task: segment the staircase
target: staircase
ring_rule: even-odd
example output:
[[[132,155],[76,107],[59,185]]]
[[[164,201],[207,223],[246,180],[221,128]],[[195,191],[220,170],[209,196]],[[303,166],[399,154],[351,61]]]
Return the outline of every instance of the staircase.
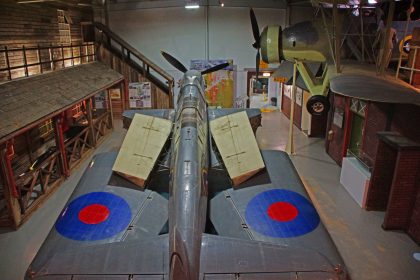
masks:
[[[164,108],[173,108],[173,96],[174,78],[161,68],[155,64],[119,36],[113,32],[106,26],[101,23],[95,22],[91,24],[95,30],[95,35],[98,51],[96,52],[98,60],[104,63],[124,75],[129,82],[143,82],[150,81],[152,85],[152,107],[161,109]]]

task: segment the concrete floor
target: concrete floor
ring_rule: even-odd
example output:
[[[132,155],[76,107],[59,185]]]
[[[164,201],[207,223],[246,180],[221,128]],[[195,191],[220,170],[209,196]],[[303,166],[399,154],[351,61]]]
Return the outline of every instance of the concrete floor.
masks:
[[[353,280],[420,280],[420,261],[416,261],[413,257],[413,253],[420,252],[420,248],[405,233],[382,230],[381,225],[384,216],[384,212],[369,212],[362,210],[339,183],[340,168],[324,151],[324,139],[308,138],[301,132],[295,129],[295,154],[292,159],[322,219],[333,239],[347,266]],[[85,161],[64,183],[50,199],[17,231],[6,231],[0,232],[0,279],[5,280],[22,279],[25,271],[52,227],[54,222],[73,190],[89,161]],[[288,121],[280,112],[263,113],[263,125],[257,132],[257,138],[261,149],[271,149],[284,150],[287,141]],[[114,131],[94,153],[117,150],[121,143],[124,134],[119,121]]]

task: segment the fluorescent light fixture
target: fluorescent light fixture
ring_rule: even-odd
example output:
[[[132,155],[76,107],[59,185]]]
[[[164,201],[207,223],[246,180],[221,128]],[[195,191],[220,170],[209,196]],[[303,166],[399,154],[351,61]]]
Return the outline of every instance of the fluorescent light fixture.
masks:
[[[198,9],[200,6],[196,4],[188,4],[184,6],[186,7],[184,8],[189,9]]]
[[[377,4],[377,0],[368,0],[368,3],[371,4]]]
[[[188,9],[198,9],[199,7],[199,1],[195,0],[186,0],[185,3],[185,8]]]
[[[35,3],[49,2],[53,2],[56,0],[20,0],[16,2],[19,4]]]
[[[264,72],[263,75],[263,77],[270,77],[271,75],[272,74],[268,72]]]

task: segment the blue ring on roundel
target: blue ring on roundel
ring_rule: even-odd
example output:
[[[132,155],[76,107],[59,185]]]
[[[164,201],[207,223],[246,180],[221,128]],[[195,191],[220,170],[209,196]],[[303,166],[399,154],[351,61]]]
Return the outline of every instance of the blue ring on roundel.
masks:
[[[303,196],[293,191],[281,189],[272,190],[266,191],[257,195],[249,202],[245,211],[245,218],[249,226],[255,231],[264,235],[272,237],[280,238],[297,237],[308,233],[314,230],[320,223],[320,218],[311,202]],[[268,207],[278,202],[286,202],[292,204],[298,210],[298,214],[293,220],[287,221],[277,221],[271,218],[268,214]]]
[[[131,220],[131,210],[127,202],[122,198],[113,194],[105,192],[93,192],[81,196],[72,201],[61,213],[55,225],[56,230],[62,235],[73,240],[86,241],[94,241],[108,238],[113,236],[125,229],[129,224]],[[87,224],[79,220],[79,212],[84,208],[94,204],[99,204],[107,207],[110,213],[106,220],[97,224]]]

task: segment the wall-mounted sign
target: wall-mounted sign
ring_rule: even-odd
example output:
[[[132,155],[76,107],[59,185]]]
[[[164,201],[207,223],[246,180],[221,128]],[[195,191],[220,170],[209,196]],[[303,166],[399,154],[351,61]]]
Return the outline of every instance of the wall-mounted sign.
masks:
[[[149,82],[142,82],[138,83],[130,83],[129,86],[129,104],[130,108],[150,108],[152,107],[151,100],[151,83]]]
[[[110,96],[112,100],[117,100],[121,99],[121,92],[119,88],[112,88],[114,89],[110,89],[109,92]]]
[[[103,109],[107,108],[106,93],[105,91],[98,93],[94,96],[94,100],[95,108],[98,109]]]
[[[334,113],[333,120],[333,124],[340,128],[344,127],[343,126],[344,114],[344,110],[340,108],[335,108]]]
[[[276,82],[282,83],[286,83],[287,82],[287,78],[285,77],[275,77],[274,80]]]
[[[260,60],[259,65],[260,70],[261,69],[265,69],[269,68],[269,65],[262,60]]]
[[[291,98],[291,94],[292,86],[286,85],[284,85],[284,95],[290,99]]]
[[[295,102],[298,106],[302,106],[303,90],[301,88],[297,87],[296,86]]]

